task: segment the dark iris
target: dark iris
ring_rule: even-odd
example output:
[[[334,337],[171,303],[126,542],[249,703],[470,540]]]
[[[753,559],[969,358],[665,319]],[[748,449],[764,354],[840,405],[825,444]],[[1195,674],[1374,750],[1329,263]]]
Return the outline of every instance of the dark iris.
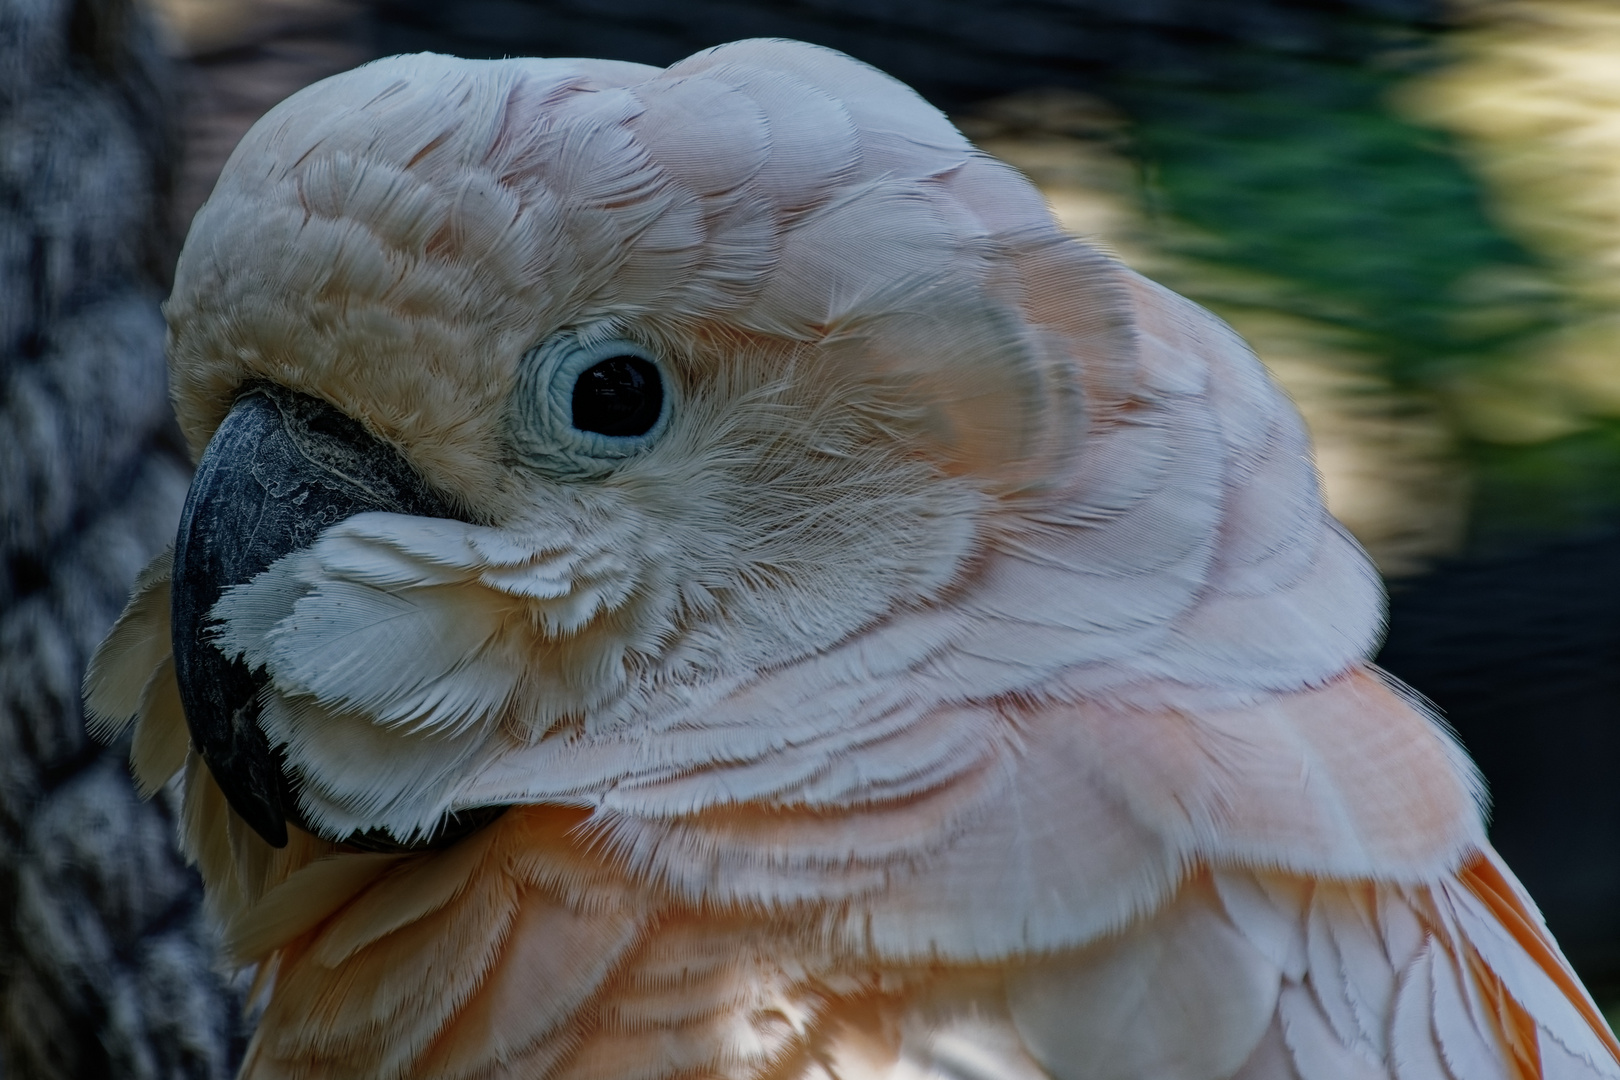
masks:
[[[645,434],[657,421],[662,410],[663,392],[657,368],[647,360],[631,355],[621,355],[606,359],[581,372],[575,384],[572,397],[572,424],[576,429],[617,437],[631,437]]]

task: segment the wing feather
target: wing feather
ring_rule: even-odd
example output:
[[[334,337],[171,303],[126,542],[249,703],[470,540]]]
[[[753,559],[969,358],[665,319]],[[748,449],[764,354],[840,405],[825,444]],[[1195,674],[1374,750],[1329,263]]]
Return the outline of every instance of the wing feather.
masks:
[[[1308,883],[1276,874],[1257,874],[1232,870],[1214,874],[1212,880],[1226,915],[1245,935],[1251,944],[1271,961],[1287,979],[1297,982],[1304,979],[1309,953],[1307,924],[1297,914],[1307,908]]]
[[[1330,924],[1334,914],[1331,896],[1324,895],[1316,898],[1308,909],[1307,926],[1308,984],[1321,1015],[1326,1019],[1341,1046],[1361,1050],[1364,1054],[1368,1051],[1351,997],[1354,990],[1347,980],[1342,960]]]
[[[1298,1066],[1298,1059],[1292,1051],[1280,1019],[1274,1019],[1249,1058],[1231,1080],[1319,1080],[1302,1072]],[[1353,1071],[1331,1074],[1333,1080],[1360,1080]]]
[[[1436,947],[1432,940],[1424,946],[1402,974],[1391,1025],[1391,1060],[1397,1080],[1456,1080],[1448,1070],[1441,1055],[1434,1027],[1434,1003],[1433,958]]]
[[[1027,1047],[1056,1077],[1108,1075],[1225,1076],[1212,1059],[1147,1060],[1143,1054],[1179,1054],[1178,1044],[1218,1007],[1210,1003],[1178,1004],[1178,994],[1201,991],[1197,956],[1217,957],[1212,968],[1242,973],[1249,957],[1263,957],[1273,1005],[1257,1028],[1238,1025],[1250,1042],[1239,1077],[1249,1080],[1380,1080],[1544,1080],[1549,1077],[1592,1080],[1620,1073],[1620,1056],[1606,1048],[1611,1036],[1558,955],[1516,883],[1489,849],[1480,849],[1454,874],[1422,887],[1224,869],[1193,874],[1165,906],[1119,933],[1074,952],[1060,953],[1008,975],[1008,1000]],[[1105,962],[1108,1001],[1091,998],[1092,964]],[[1236,953],[1219,943],[1234,935],[1245,945]],[[1240,981],[1226,988],[1245,1001]]]
[[[1459,957],[1449,950],[1435,949],[1428,953],[1429,978],[1433,993],[1433,1033],[1450,1075],[1458,1080],[1520,1080],[1494,1023],[1487,1018],[1485,1027],[1481,1027],[1481,1018],[1469,1000],[1473,993],[1471,973],[1462,970]]]
[[[1017,967],[1008,976],[1009,1011],[1032,1055],[1058,1080],[1130,1080],[1147,1075],[1164,1080],[1211,1080],[1232,1075],[1254,1052],[1275,1014],[1282,974],[1225,916],[1213,887],[1207,879],[1194,879],[1169,906],[1141,926],[1083,949]]]
[[[1372,1060],[1384,1061],[1388,1053],[1388,1018],[1397,990],[1396,970],[1376,929],[1359,902],[1373,887],[1348,887],[1339,897],[1337,917],[1330,921],[1327,928],[1336,948],[1346,992],[1356,1024],[1356,1045]]]
[[[1332,1025],[1323,1010],[1319,999],[1304,986],[1293,983],[1284,986],[1279,995],[1278,1018],[1290,1063],[1301,1080],[1390,1080],[1389,1070],[1382,1065],[1383,1057],[1374,1060],[1348,1045]]]
[[[1620,1076],[1620,1045],[1559,950],[1538,913],[1494,852],[1485,849],[1462,868],[1457,882],[1444,889],[1447,911],[1479,960],[1502,983],[1507,993],[1532,1017],[1539,1029],[1587,1066],[1593,1075]]]

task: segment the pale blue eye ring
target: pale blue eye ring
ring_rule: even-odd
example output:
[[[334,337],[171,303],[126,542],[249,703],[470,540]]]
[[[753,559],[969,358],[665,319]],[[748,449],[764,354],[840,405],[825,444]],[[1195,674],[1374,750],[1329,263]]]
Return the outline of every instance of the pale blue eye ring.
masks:
[[[521,459],[562,478],[601,475],[650,447],[668,426],[674,407],[673,387],[665,365],[643,344],[620,337],[595,338],[563,330],[523,356],[510,413],[512,443]],[[660,396],[655,420],[635,435],[612,435],[576,427],[576,390],[583,375],[601,365],[614,362],[644,371],[651,369]]]

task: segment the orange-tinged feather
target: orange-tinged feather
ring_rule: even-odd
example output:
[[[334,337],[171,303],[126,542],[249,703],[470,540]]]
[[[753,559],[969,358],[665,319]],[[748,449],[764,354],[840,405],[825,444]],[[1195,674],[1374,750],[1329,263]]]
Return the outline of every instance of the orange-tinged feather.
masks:
[[[584,913],[573,911],[538,890],[527,890],[518,898],[517,913],[498,960],[476,994],[454,1017],[417,1064],[415,1074],[445,1080],[475,1075],[478,1071],[525,1057],[558,1060],[576,1041],[583,1007],[637,936],[637,920],[619,912]]]
[[[258,958],[314,929],[374,883],[401,859],[397,854],[347,853],[316,860],[292,877],[269,890],[258,902],[247,908],[227,927],[226,948],[231,955],[240,959]]]
[[[1476,854],[1458,871],[1458,877],[1468,890],[1489,908],[1501,924],[1554,983],[1580,1014],[1617,1063],[1620,1063],[1620,1044],[1540,922],[1525,906],[1517,891],[1505,878],[1497,867],[1482,854]]]
[[[334,968],[350,956],[391,933],[432,916],[462,894],[489,856],[493,834],[482,832],[446,850],[405,860],[372,888],[356,895],[342,911],[334,914],[331,922],[322,930],[315,958],[323,965]]]
[[[385,936],[332,968],[319,962],[319,933],[284,954],[278,980],[260,1028],[265,1054],[288,1060],[332,1060],[350,1063],[355,1075],[396,1075],[412,1062],[475,991],[500,954],[514,913],[517,888],[503,876],[490,875],[438,913]]]
[[[1465,946],[1468,968],[1478,986],[1487,992],[1489,1003],[1495,1011],[1498,1032],[1509,1060],[1525,1080],[1541,1080],[1542,1075],[1538,1047],[1539,1042],[1535,1020],[1506,990],[1500,979],[1483,961],[1476,950]]]

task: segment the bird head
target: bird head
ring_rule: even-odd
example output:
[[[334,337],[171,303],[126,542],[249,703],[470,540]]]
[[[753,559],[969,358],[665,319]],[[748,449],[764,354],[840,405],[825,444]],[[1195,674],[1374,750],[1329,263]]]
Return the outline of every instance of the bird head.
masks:
[[[850,750],[894,737],[919,716],[971,700],[1108,693],[1167,678],[1233,693],[1299,685],[1337,673],[1376,633],[1380,597],[1357,553],[1329,535],[1298,420],[1229,330],[1060,231],[1033,185],[973,147],[914,91],[849,57],[796,42],[745,41],[710,49],[664,69],[607,61],[393,57],[313,85],[270,111],[241,142],[187,238],[168,305],[172,389],[180,424],[199,462],[173,554],[173,666],[193,744],[237,812],[270,844],[285,843],[287,820],[330,839],[394,848],[449,841],[511,803],[537,801],[668,815],[748,798],[811,807],[912,793],[978,759],[968,744],[1006,735],[981,725],[910,748],[885,767]]]
[[[1029,183],[975,150],[911,90],[850,58],[797,43],[758,41],[717,47],[664,70],[604,61],[465,61],[425,54],[384,60],[302,90],[260,121],[237,149],[188,236],[169,303],[171,378],[180,423],[200,463],[175,550],[175,665],[194,740],[236,809],[273,842],[285,816],[332,837],[378,828],[399,839],[442,835],[455,779],[493,746],[638,725],[651,709],[823,652],[894,612],[936,604],[983,544],[989,506],[1049,486],[1079,441],[1087,404],[1080,352],[1113,346],[1105,263],[1061,236]],[[1095,288],[1035,322],[1012,251],[1093,266]]]

